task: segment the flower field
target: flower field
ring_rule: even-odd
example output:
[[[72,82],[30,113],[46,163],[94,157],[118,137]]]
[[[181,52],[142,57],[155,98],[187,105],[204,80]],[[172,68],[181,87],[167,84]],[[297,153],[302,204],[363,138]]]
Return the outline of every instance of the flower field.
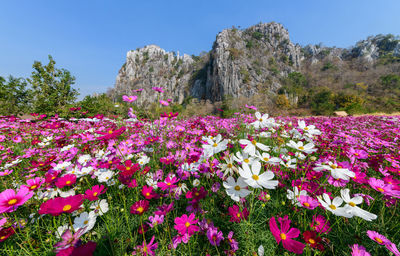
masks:
[[[90,118],[65,120],[57,118],[26,120],[13,117],[1,117],[0,123],[0,255],[296,255],[400,255],[397,248],[400,241],[400,215],[397,207],[400,196],[400,116],[326,117],[297,118],[291,117],[270,117],[257,112],[253,114],[237,114],[235,118],[223,119],[212,116],[181,119],[175,113],[164,114],[157,120],[109,119],[100,115]]]

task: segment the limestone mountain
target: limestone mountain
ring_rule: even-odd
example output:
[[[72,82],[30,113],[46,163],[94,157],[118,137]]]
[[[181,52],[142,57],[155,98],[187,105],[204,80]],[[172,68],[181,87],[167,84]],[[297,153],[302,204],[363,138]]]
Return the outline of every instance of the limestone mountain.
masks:
[[[181,104],[185,99],[190,97],[215,102],[220,101],[227,97],[237,98],[241,97],[250,98],[256,95],[264,95],[267,102],[276,96],[282,89],[289,74],[295,72],[305,73],[311,70],[319,76],[321,72],[325,71],[332,67],[357,63],[357,69],[369,70],[374,65],[379,62],[398,63],[400,58],[400,39],[392,35],[381,35],[369,37],[365,40],[357,42],[355,46],[347,48],[326,47],[321,45],[308,45],[304,47],[294,43],[290,40],[288,31],[279,23],[272,22],[266,24],[262,23],[243,29],[232,28],[224,30],[217,35],[211,50],[198,56],[181,55],[174,52],[168,52],[155,45],[151,45],[128,52],[125,63],[119,71],[112,93],[114,97],[119,97],[124,94],[133,94],[136,89],[143,89],[138,101],[139,105],[157,101],[158,95],[150,89],[154,86],[162,86],[165,90],[164,99],[170,99],[174,102]]]

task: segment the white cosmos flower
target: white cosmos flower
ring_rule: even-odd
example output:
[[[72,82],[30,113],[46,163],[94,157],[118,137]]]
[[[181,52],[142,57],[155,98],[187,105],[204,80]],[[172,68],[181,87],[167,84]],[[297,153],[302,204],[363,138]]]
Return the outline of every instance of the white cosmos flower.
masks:
[[[255,161],[255,157],[249,155],[249,154],[245,152],[241,152],[237,151],[235,156],[233,156],[233,158],[236,162],[241,163],[251,164]]]
[[[330,198],[328,194],[325,193],[321,196],[317,196],[317,198],[318,200],[325,209],[333,213],[334,215],[341,216],[348,218],[351,218],[353,215],[347,212],[347,209],[344,207],[340,207],[343,202],[343,199],[339,197],[335,197],[332,201]]]
[[[57,191],[59,194],[59,196],[64,198],[67,197],[75,195],[75,190],[73,189],[69,189],[71,190],[65,191],[66,192],[59,190],[61,189],[57,189]]]
[[[270,149],[271,148],[263,144],[258,142],[254,139],[252,141],[245,139],[241,139],[240,138],[239,143],[246,146],[243,151],[243,152],[247,153],[252,156],[255,156],[256,147],[262,150],[263,151],[269,151]]]
[[[264,128],[266,125],[267,120],[269,116],[268,115],[268,114],[261,115],[261,113],[257,112],[255,113],[256,121],[254,121],[254,122],[250,124],[253,125],[255,129]]]
[[[215,140],[213,140],[209,138],[207,138],[207,144],[202,145],[203,148],[206,153],[206,155],[213,155],[218,153],[226,149],[227,148],[228,140],[224,139],[225,140],[222,140],[222,136],[219,133],[215,138]]]
[[[144,155],[142,156],[138,159],[138,161],[139,165],[143,166],[150,162],[150,158],[148,156]]]
[[[80,230],[78,229],[87,228],[84,230],[84,234],[85,233],[91,230],[94,226],[95,225],[97,216],[96,215],[94,211],[89,212],[91,213],[84,212],[74,219],[74,222],[73,227],[75,231]]]
[[[303,120],[299,120],[298,123],[298,128],[299,128],[310,135],[320,135],[321,133],[317,128],[316,130],[314,125],[312,125],[306,126],[305,121]]]
[[[232,155],[228,155],[224,157],[224,160],[227,162],[225,163],[220,164],[221,171],[225,172],[224,173],[224,177],[228,175],[229,174],[231,175],[236,172],[236,173],[238,172],[238,168],[233,164],[234,158],[234,156]]]
[[[261,154],[258,150],[256,153],[256,157],[260,159],[260,160],[269,164],[273,164],[275,165],[280,164],[278,163],[282,160],[280,158],[276,157],[272,157],[266,152],[265,152]]]
[[[280,164],[287,168],[295,169],[296,167],[297,160],[294,157],[293,160],[290,156],[286,156],[284,155],[280,158],[282,158],[280,162]]]
[[[226,188],[226,192],[234,201],[238,202],[240,199],[245,197],[251,193],[247,188],[248,185],[246,183],[243,179],[242,177],[239,177],[237,181],[231,176],[229,176],[226,181],[227,182],[223,182],[223,186]]]
[[[314,152],[317,151],[314,144],[313,143],[309,143],[305,145],[304,145],[302,141],[297,142],[297,143],[292,140],[291,140],[287,143],[287,147],[288,146],[304,153],[309,154]]]
[[[69,145],[65,146],[60,150],[60,152],[64,152],[69,150],[74,147],[74,144]]]
[[[63,162],[56,165],[53,169],[56,170],[64,170],[68,168],[72,163],[68,161],[64,162]]]
[[[86,155],[82,155],[78,158],[78,162],[83,166],[84,166],[93,158],[88,154],[84,154]]]
[[[113,171],[109,170],[108,171],[102,172],[100,173],[98,177],[97,177],[99,182],[102,183],[107,182],[113,177],[115,173]]]
[[[306,196],[308,195],[306,190],[301,190],[300,193],[298,187],[295,186],[293,191],[291,190],[287,190],[287,198],[294,204],[298,206],[302,206],[298,199],[299,199],[301,195]]]
[[[196,179],[193,181],[193,186],[196,187],[200,185],[200,180]]]
[[[273,176],[274,178],[274,173],[270,171],[263,172],[260,176],[260,172],[261,166],[260,162],[254,162],[251,166],[251,170],[249,165],[244,163],[240,169],[239,167],[239,172],[240,176],[244,178],[245,182],[250,186],[256,188],[260,188],[275,189],[279,182],[276,180],[272,180]]]
[[[107,212],[108,212],[109,208],[108,204],[106,199],[101,199],[103,200],[98,200],[93,203],[90,207],[90,209],[94,209],[94,213],[97,215],[102,215]]]
[[[346,188],[341,190],[341,196],[344,201],[346,204],[345,209],[346,207],[347,212],[355,216],[357,216],[365,220],[370,221],[374,220],[378,217],[376,215],[364,210],[357,206],[357,205],[362,203],[363,202],[363,198],[361,196],[357,196],[352,198],[350,196],[350,190]]]

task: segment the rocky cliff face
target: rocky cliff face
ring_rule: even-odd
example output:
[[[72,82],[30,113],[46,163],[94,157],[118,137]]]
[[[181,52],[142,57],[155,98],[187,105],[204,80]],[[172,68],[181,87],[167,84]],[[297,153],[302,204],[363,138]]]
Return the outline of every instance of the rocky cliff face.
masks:
[[[400,39],[391,35],[380,35],[368,38],[347,49],[327,47],[319,45],[309,45],[303,48],[297,44],[293,44],[290,40],[288,31],[280,24],[274,23],[258,24],[243,30],[233,28],[224,30],[218,34],[210,52],[201,57],[177,54],[166,51],[155,45],[150,45],[127,53],[126,62],[119,71],[114,89],[117,95],[128,94],[136,94],[134,90],[143,88],[142,95],[137,99],[139,104],[151,103],[157,100],[158,95],[150,89],[154,86],[163,87],[166,91],[163,95],[164,99],[170,98],[174,102],[181,103],[187,96],[214,101],[221,101],[225,96],[240,97],[250,97],[257,94],[274,94],[281,87],[280,79],[294,71],[298,71],[305,65],[312,65],[321,61],[342,61],[353,58],[360,58],[372,63],[381,57],[389,54],[393,56],[400,56]]]

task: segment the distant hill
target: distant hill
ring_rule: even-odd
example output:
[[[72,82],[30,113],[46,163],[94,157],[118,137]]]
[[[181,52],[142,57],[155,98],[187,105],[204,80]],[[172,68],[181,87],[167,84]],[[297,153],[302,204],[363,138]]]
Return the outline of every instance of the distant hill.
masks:
[[[117,98],[124,94],[134,94],[135,89],[143,88],[137,103],[143,105],[157,101],[157,96],[151,89],[154,85],[165,88],[164,98],[169,98],[177,104],[181,104],[187,99],[196,98],[200,100],[207,100],[213,103],[230,99],[233,108],[237,108],[241,103],[254,104],[265,111],[301,108],[312,109],[314,112],[324,108],[328,111],[342,109],[360,111],[356,108],[383,110],[400,110],[400,38],[392,35],[383,35],[371,36],[347,49],[317,45],[300,46],[291,42],[288,31],[279,23],[272,22],[265,24],[261,23],[245,29],[229,28],[219,33],[210,51],[197,56],[168,52],[155,45],[150,45],[128,52],[126,61],[119,71],[114,88],[108,91],[110,96]]]

